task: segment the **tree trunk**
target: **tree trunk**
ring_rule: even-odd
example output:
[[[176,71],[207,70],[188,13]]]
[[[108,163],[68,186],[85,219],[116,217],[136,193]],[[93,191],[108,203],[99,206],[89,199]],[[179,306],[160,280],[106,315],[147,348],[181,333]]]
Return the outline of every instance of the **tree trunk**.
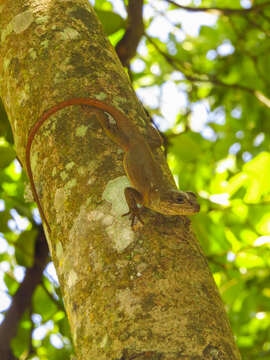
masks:
[[[174,360],[179,359],[240,359],[223,305],[205,259],[185,217],[166,217],[147,210],[144,213],[145,226],[135,233],[131,228],[129,219],[120,217],[127,210],[122,191],[127,183],[122,164],[123,152],[104,134],[94,113],[90,117],[78,106],[69,106],[47,119],[34,137],[31,152],[31,165],[37,190],[41,205],[51,230],[46,235],[59,279],[78,359],[150,359]],[[145,114],[112,47],[104,35],[100,24],[87,0],[61,1],[39,1],[3,0],[0,6],[0,33],[2,42],[0,52],[1,95],[12,126],[17,155],[26,167],[25,157],[29,131],[44,111],[67,99],[82,97],[102,100],[125,113],[141,133],[145,132]],[[154,154],[168,171],[160,149]]]

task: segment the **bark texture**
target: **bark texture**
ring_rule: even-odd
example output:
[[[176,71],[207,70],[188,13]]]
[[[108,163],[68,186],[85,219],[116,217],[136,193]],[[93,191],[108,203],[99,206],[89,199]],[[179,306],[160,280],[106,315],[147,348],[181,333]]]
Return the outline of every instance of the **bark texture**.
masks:
[[[204,257],[185,217],[165,217],[147,210],[144,217],[145,227],[136,232],[131,231],[129,220],[120,216],[127,210],[123,197],[123,189],[127,184],[122,165],[122,151],[106,137],[100,127],[95,114],[90,119],[78,106],[65,109],[48,119],[35,137],[31,152],[31,162],[36,186],[43,208],[52,230],[47,239],[60,282],[78,359],[123,359],[160,359],[165,360],[188,359],[240,359],[234,341],[224,308]],[[93,10],[87,0],[62,1],[14,0],[3,0],[0,5],[0,87],[1,95],[12,126],[18,156],[25,165],[25,149],[29,130],[44,111],[61,101],[76,97],[90,97],[108,102],[124,112],[137,125],[138,131],[144,133],[146,117],[112,47],[105,37]],[[163,155],[158,151],[155,155],[168,173]]]

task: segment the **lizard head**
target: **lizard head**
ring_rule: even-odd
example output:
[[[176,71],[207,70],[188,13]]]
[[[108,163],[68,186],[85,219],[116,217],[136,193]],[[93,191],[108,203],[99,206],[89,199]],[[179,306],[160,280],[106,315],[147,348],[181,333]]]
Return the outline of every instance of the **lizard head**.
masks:
[[[160,197],[152,197],[151,207],[152,209],[165,215],[191,215],[200,212],[200,206],[197,201],[196,195],[192,192],[188,191],[187,192],[172,190],[164,193],[161,192]]]

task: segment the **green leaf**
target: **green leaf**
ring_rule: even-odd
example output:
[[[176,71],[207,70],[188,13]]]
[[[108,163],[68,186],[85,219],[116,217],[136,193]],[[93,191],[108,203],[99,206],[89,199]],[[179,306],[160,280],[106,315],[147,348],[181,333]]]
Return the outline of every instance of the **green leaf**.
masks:
[[[10,228],[8,226],[8,221],[12,219],[11,215],[10,215],[9,211],[5,211],[7,210],[0,212],[0,232],[5,233],[5,232],[9,232],[10,230]]]
[[[6,167],[16,158],[16,154],[14,150],[11,146],[4,145],[0,145],[0,168],[2,168],[2,169]]]
[[[51,298],[43,288],[42,286],[38,286],[34,293],[33,298],[33,312],[35,312],[41,314],[43,321],[46,321],[50,319],[58,310],[58,308],[54,302]]]
[[[107,11],[98,9],[94,9],[101,22],[103,26],[106,35],[110,35],[116,32],[121,29],[125,28],[126,23],[124,19],[118,14],[115,13],[111,11]]]
[[[239,173],[232,177],[231,177],[226,186],[225,191],[229,193],[231,195],[235,194],[243,185],[247,183],[248,178],[247,174],[243,172],[239,172]]]
[[[239,267],[248,268],[246,269],[254,268],[263,267],[265,264],[263,260],[257,255],[254,253],[246,252],[242,252],[237,256],[236,263]]]
[[[208,40],[209,43],[211,44],[211,43],[215,45],[220,45],[219,42],[220,35],[216,30],[216,29],[212,27],[206,26],[204,26],[204,25],[200,27],[200,36],[203,37]]]
[[[63,335],[64,336],[70,337],[71,333],[70,335],[70,328],[69,323],[66,315],[65,317],[58,322],[59,328],[59,329]]]
[[[270,235],[270,212],[266,213],[266,211],[262,216],[260,220],[257,222],[256,227],[257,231],[262,235]]]
[[[244,200],[249,203],[253,203],[257,202],[261,199],[262,195],[266,194],[270,192],[270,153],[266,152],[262,152],[257,156],[243,166],[243,170],[249,178],[249,183],[247,187],[247,191]]]
[[[34,230],[25,231],[21,233],[16,243],[15,252],[15,257],[18,264],[19,265],[26,267],[32,267],[34,262],[35,242],[38,233],[36,229],[32,229]]]
[[[19,285],[19,284],[15,278],[8,273],[6,272],[4,275],[4,280],[6,286],[7,286],[10,295],[14,295],[18,289]]]
[[[6,141],[10,142],[8,143],[13,143],[13,137],[11,128],[10,124],[8,120],[7,114],[5,110],[4,106],[1,99],[0,100],[0,137],[4,137]]]
[[[11,261],[12,258],[11,255],[5,252],[1,253],[0,254],[0,263],[4,261]]]
[[[184,134],[179,134],[179,136],[173,138],[171,142],[173,147],[172,151],[183,161],[187,162],[192,161],[198,158],[198,154],[200,153],[201,149],[199,144],[202,137],[198,134],[192,133],[186,133]]]
[[[224,286],[225,290],[222,294],[222,297],[225,302],[230,304],[232,305],[235,301],[236,298],[239,297],[239,293],[240,293],[245,290],[245,285],[244,281],[241,281],[241,279],[235,279],[234,283],[230,286]]]

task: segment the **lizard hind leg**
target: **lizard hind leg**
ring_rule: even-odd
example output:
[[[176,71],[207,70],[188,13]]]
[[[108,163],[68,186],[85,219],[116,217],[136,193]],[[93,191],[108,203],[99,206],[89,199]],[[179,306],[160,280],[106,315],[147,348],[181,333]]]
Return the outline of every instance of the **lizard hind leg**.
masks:
[[[127,187],[126,189],[125,187],[125,196],[127,204],[128,204],[129,210],[129,211],[121,216],[125,216],[130,215],[131,223],[131,227],[133,227],[136,217],[143,225],[144,223],[141,217],[140,211],[141,209],[137,206],[138,202],[139,204],[143,204],[143,198],[141,194],[135,189],[131,187]]]
[[[127,151],[129,147],[129,141],[127,137],[121,130],[117,125],[117,119],[115,119],[109,114],[112,118],[113,119],[110,119],[106,111],[95,107],[94,106],[82,105],[83,110],[84,110],[90,114],[95,114],[95,115],[107,136],[114,142],[120,146],[123,150]]]
[[[151,148],[151,149],[155,149],[161,147],[163,144],[163,140],[157,129],[153,126],[149,124],[148,123],[147,130],[147,139],[149,144]]]
[[[154,125],[153,119],[149,113],[146,108],[144,108],[144,112],[145,112],[147,118],[146,125],[146,134],[147,140],[152,150],[160,147],[163,145],[163,139],[160,134],[159,132]]]

